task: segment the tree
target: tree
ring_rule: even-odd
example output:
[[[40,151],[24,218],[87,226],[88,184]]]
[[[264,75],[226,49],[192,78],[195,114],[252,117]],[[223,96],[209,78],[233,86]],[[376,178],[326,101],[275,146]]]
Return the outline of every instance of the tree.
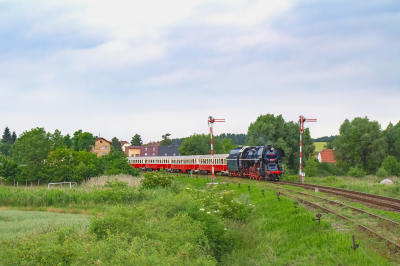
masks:
[[[21,167],[21,171],[19,177],[19,181],[31,181],[43,178],[43,172],[42,172],[45,160],[52,150],[52,145],[53,143],[50,137],[51,134],[46,132],[43,128],[35,128],[30,131],[24,131],[18,140],[12,145],[11,151],[12,159],[20,165],[26,165],[23,167]]]
[[[96,138],[90,133],[86,132],[82,133],[82,130],[81,130],[74,132],[74,136],[72,139],[72,144],[73,150],[77,151],[81,151],[85,150],[89,152],[91,150],[92,146],[94,146]]]
[[[383,131],[383,135],[386,139],[388,146],[388,154],[393,156],[398,160],[396,161],[400,161],[400,120],[394,127],[392,123],[389,123],[389,124],[385,131]]]
[[[17,141],[17,136],[15,132],[16,131],[13,131],[11,139],[12,139],[12,144],[15,143],[16,139]]]
[[[2,177],[9,180],[16,180],[18,175],[18,164],[13,161],[14,160],[9,159],[4,156],[2,156],[0,162],[1,162],[0,167],[0,177]]]
[[[382,164],[382,168],[387,171],[388,175],[399,175],[400,173],[400,165],[398,161],[397,161],[395,157],[390,155],[391,156],[389,156],[383,160]]]
[[[64,136],[63,139],[65,145],[68,149],[72,149],[73,147],[73,142],[69,134],[68,134]]]
[[[111,142],[112,147],[113,146],[116,151],[122,151],[122,149],[120,141],[119,142],[118,138],[114,137]]]
[[[171,136],[171,134],[169,133],[164,134],[166,135],[162,135],[162,141],[160,143],[161,146],[168,146],[172,145],[172,140],[167,137]]]
[[[251,123],[248,129],[247,136],[247,145],[256,146],[272,145],[277,148],[281,148],[285,151],[285,156],[282,160],[282,163],[286,165],[290,169],[294,170],[299,168],[299,137],[300,129],[298,123],[291,121],[286,123],[281,115],[275,117],[272,113],[265,115],[260,115],[255,122]],[[308,128],[306,128],[303,134],[302,148],[303,150],[304,162],[308,157],[313,156],[315,148]]]
[[[211,154],[211,140],[210,135],[200,134],[194,134],[183,141],[182,145],[178,148],[180,155],[204,155]],[[224,154],[230,152],[232,146],[236,147],[236,145],[230,140],[225,141],[225,144],[217,139],[213,139],[213,144],[214,154]]]
[[[61,133],[62,132],[57,129],[56,129],[53,134],[50,134],[50,139],[52,140],[53,144],[53,150],[55,150],[59,148],[64,147],[66,146],[64,140],[64,139]]]
[[[353,176],[356,171],[355,167],[361,168],[360,173],[365,170],[374,175],[382,162],[385,157],[386,159],[388,147],[386,139],[382,133],[379,123],[375,121],[371,121],[366,117],[363,118],[357,117],[350,122],[347,118],[340,127],[339,134],[332,143],[335,150],[335,159],[339,162],[347,163],[354,169],[352,169]]]
[[[35,128],[30,131],[24,131],[18,140],[14,144],[12,148],[12,158],[20,164],[43,164],[45,159],[46,159],[52,149],[52,141],[50,138],[50,134],[45,132],[44,128]]]
[[[13,144],[12,137],[10,131],[8,127],[6,127],[2,136],[2,142],[3,144],[7,143],[9,144]]]
[[[142,146],[143,143],[142,142],[141,136],[137,134],[136,134],[132,137],[131,144],[133,146]]]
[[[231,150],[235,149],[237,146],[231,138],[226,138],[222,140],[221,145],[222,145],[223,153],[228,154],[229,154]]]

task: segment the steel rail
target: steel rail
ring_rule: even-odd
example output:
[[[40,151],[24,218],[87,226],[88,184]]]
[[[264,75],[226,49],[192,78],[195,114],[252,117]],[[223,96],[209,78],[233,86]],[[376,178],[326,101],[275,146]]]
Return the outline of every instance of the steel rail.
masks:
[[[384,206],[395,210],[400,211],[400,199],[398,199],[387,197],[371,194],[355,191],[342,189],[323,186],[306,184],[302,184],[293,182],[280,181],[277,183],[275,182],[274,184],[279,184],[295,186],[300,187],[307,189],[313,189],[318,188],[320,192],[324,192],[341,196],[354,199],[359,201],[371,203],[380,206]],[[269,182],[272,183],[274,182]]]
[[[305,196],[309,196],[317,198],[321,200],[326,201],[332,204],[337,205],[351,209],[358,212],[367,214],[375,218],[377,218],[385,221],[391,223],[394,227],[398,228],[400,227],[400,223],[393,221],[378,215],[368,212],[364,210],[353,207],[352,206],[329,199],[321,197],[315,195],[289,189],[280,187],[277,189],[282,189]]]
[[[365,231],[377,237],[381,240],[385,241],[390,244],[395,246],[398,249],[400,249],[400,245],[389,239],[379,234],[365,226],[353,220],[331,210],[300,198],[297,198],[299,202],[303,203],[317,209],[321,209],[323,212],[327,213],[331,213],[339,217],[344,220],[351,222],[355,224],[360,228]],[[290,195],[286,196],[292,197],[294,197]],[[284,195],[286,194],[281,193]]]

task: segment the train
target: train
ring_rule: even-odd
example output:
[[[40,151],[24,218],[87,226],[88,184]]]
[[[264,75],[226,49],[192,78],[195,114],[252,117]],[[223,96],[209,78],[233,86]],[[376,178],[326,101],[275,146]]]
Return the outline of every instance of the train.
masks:
[[[285,173],[283,164],[281,166],[281,160],[285,155],[283,149],[269,145],[265,146],[245,146],[234,149],[228,154],[218,154],[214,155],[214,173],[224,173],[234,177],[238,177],[261,180],[275,181],[279,181],[281,175]],[[212,173],[212,155],[189,155],[187,156],[157,156],[135,157],[128,157],[128,161],[133,167],[148,171],[164,169],[164,170],[176,173],[183,173],[192,172],[203,174],[208,174]]]

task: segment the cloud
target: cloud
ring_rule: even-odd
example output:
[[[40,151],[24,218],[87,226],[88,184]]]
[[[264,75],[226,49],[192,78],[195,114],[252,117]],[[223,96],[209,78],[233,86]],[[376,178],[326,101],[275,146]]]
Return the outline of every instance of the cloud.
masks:
[[[2,0],[0,4],[0,95],[5,101],[0,107],[0,128],[8,126],[19,133],[32,127],[42,126],[51,131],[57,128],[66,134],[81,129],[110,138],[114,136],[126,139],[139,132],[145,141],[156,139],[168,131],[175,137],[182,137],[195,133],[207,133],[206,119],[209,115],[225,118],[227,122],[216,127],[217,133],[231,132],[244,133],[257,116],[268,113],[283,114],[285,120],[297,121],[299,114],[318,119],[318,123],[310,125],[312,137],[336,134],[344,119],[359,116],[368,116],[385,124],[399,120],[400,80],[400,55],[399,4],[385,1],[368,1],[361,5],[346,1],[329,2],[301,1],[154,1],[51,1],[36,3]]]

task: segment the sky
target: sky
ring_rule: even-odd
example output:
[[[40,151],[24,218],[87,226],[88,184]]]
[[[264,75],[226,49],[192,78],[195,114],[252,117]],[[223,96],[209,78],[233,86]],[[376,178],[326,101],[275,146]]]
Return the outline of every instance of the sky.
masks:
[[[319,122],[306,124],[313,138],[337,134],[344,120],[367,116],[371,120],[377,120],[385,129],[389,122],[397,123],[400,119],[400,1],[371,0],[357,1],[224,0],[114,1],[90,0],[40,1],[0,0],[0,131],[7,126],[18,135],[31,128],[42,127],[51,132],[58,128],[64,134],[71,134],[80,129],[111,140],[114,136],[129,141],[134,134],[140,134],[144,142],[158,140],[168,131],[173,139],[208,132],[207,117],[225,118],[227,122],[214,124],[214,133],[246,133],[249,125],[261,115],[269,113],[282,116],[287,121],[298,121],[300,115],[310,118],[317,118]]]

